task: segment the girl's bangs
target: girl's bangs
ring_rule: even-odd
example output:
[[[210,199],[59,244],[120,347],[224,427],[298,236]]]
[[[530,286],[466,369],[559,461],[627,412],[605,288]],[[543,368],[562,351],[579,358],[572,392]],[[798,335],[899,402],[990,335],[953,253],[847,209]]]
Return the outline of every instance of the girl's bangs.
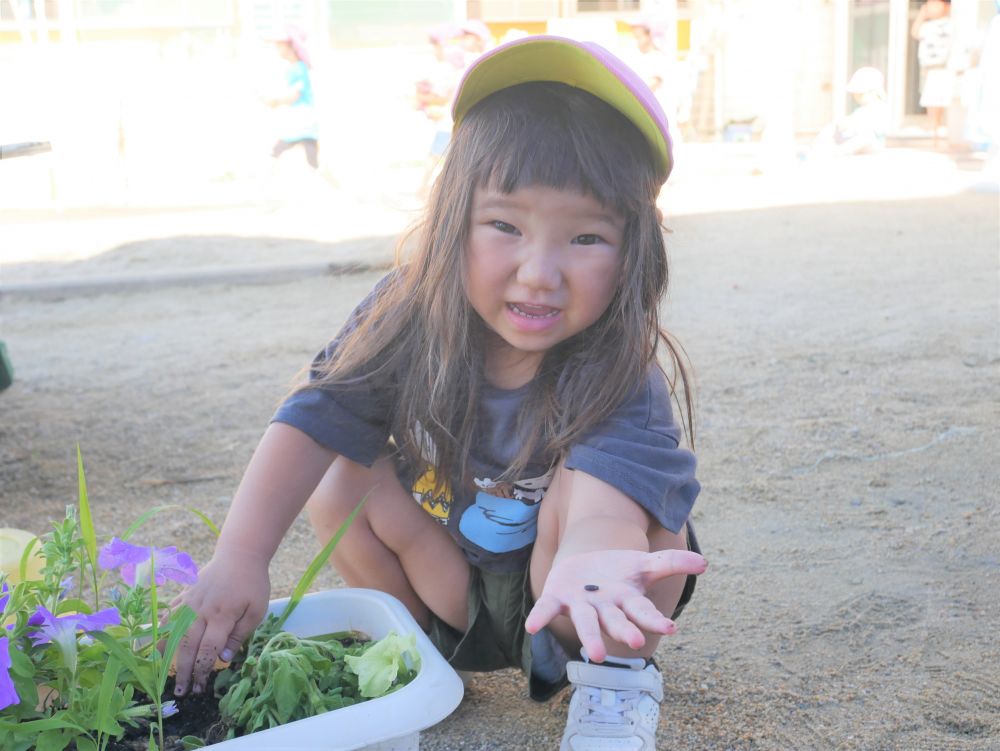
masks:
[[[479,187],[508,194],[527,187],[542,186],[561,190],[568,189],[593,194],[602,204],[607,203],[610,196],[592,176],[586,175],[570,140],[564,136],[560,138],[544,138],[549,134],[520,131],[520,138],[507,139],[492,152],[491,157],[479,165]]]
[[[478,187],[508,194],[525,187],[540,186],[577,191],[591,195],[604,205],[624,216],[635,213],[642,204],[648,202],[648,186],[655,182],[649,153],[641,134],[616,110],[586,93],[561,84],[523,84],[502,93],[531,88],[535,90],[518,92],[519,96],[494,95],[482,103],[493,112],[481,112],[482,117],[467,118],[484,123],[495,117],[488,137],[480,141],[477,157],[473,162],[473,181]]]

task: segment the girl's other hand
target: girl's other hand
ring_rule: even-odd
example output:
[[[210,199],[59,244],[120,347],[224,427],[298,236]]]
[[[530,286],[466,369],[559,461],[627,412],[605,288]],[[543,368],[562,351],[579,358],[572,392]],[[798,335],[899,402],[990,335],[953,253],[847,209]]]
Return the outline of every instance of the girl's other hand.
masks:
[[[646,595],[648,588],[661,579],[676,575],[702,574],[708,565],[700,554],[681,550],[666,550],[654,552],[627,550],[605,550],[557,557],[546,579],[542,592],[525,622],[526,631],[534,634],[559,615],[568,615],[589,658],[597,663],[603,661],[608,653],[601,635],[602,629],[611,639],[639,650],[645,643],[644,631],[668,635],[676,630],[674,622],[662,614]],[[586,589],[587,585],[597,585],[597,589]]]
[[[197,613],[198,617],[181,640],[176,655],[175,695],[184,696],[190,689],[196,694],[204,691],[209,674],[218,659],[228,662],[262,620],[266,611],[270,593],[268,561],[252,553],[217,552],[200,573],[198,582],[185,590],[171,604],[171,608],[186,604]]]

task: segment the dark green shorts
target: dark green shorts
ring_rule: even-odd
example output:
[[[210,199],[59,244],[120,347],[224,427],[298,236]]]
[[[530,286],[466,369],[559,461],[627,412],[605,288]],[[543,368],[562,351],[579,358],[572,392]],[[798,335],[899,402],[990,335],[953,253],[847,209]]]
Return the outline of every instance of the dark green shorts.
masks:
[[[509,573],[488,572],[472,567],[467,596],[468,628],[464,635],[432,614],[429,638],[454,669],[467,671],[484,672],[517,666],[530,677],[532,660],[531,641],[524,628],[524,622],[534,603],[527,569]],[[689,574],[672,618],[677,619],[692,597],[697,578]],[[688,549],[701,553],[692,527],[688,522]]]

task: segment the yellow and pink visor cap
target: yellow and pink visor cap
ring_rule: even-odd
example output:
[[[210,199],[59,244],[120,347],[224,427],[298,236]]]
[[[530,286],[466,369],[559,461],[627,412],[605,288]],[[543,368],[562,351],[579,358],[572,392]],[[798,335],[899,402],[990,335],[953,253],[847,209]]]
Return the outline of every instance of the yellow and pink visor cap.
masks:
[[[635,125],[649,144],[662,181],[666,180],[673,166],[671,142],[665,113],[653,93],[637,73],[606,49],[594,43],[547,35],[538,35],[521,38],[495,48],[478,58],[466,72],[458,88],[453,105],[453,117],[456,129],[471,108],[493,93],[515,85],[531,82],[558,82],[586,91],[616,109]]]

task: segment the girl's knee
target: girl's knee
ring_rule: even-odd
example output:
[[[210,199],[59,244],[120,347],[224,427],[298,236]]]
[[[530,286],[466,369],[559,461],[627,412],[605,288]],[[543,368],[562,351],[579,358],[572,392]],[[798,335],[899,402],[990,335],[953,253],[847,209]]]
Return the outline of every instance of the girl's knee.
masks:
[[[403,554],[414,545],[421,545],[429,537],[447,536],[436,522],[420,506],[397,476],[395,464],[391,456],[382,456],[370,468],[339,456],[328,471],[307,504],[306,509],[317,536],[322,540],[329,539],[363,499],[361,508],[345,538],[352,537],[356,543],[377,538],[378,542],[399,554]]]
[[[385,486],[389,479],[379,465],[380,460],[370,468],[339,456],[330,467],[305,505],[305,511],[316,536],[323,544],[333,536],[363,499],[365,503],[351,525],[341,548],[351,545],[351,540],[347,539],[357,537],[358,528],[363,527],[370,531],[370,526],[366,518],[369,505],[373,500],[374,489]]]
[[[392,467],[392,461],[387,457],[379,458],[370,468],[341,456],[334,461],[307,502],[306,507],[310,514],[328,515],[326,514],[347,515],[363,498],[370,499],[376,488],[382,488],[392,483],[399,484]]]

